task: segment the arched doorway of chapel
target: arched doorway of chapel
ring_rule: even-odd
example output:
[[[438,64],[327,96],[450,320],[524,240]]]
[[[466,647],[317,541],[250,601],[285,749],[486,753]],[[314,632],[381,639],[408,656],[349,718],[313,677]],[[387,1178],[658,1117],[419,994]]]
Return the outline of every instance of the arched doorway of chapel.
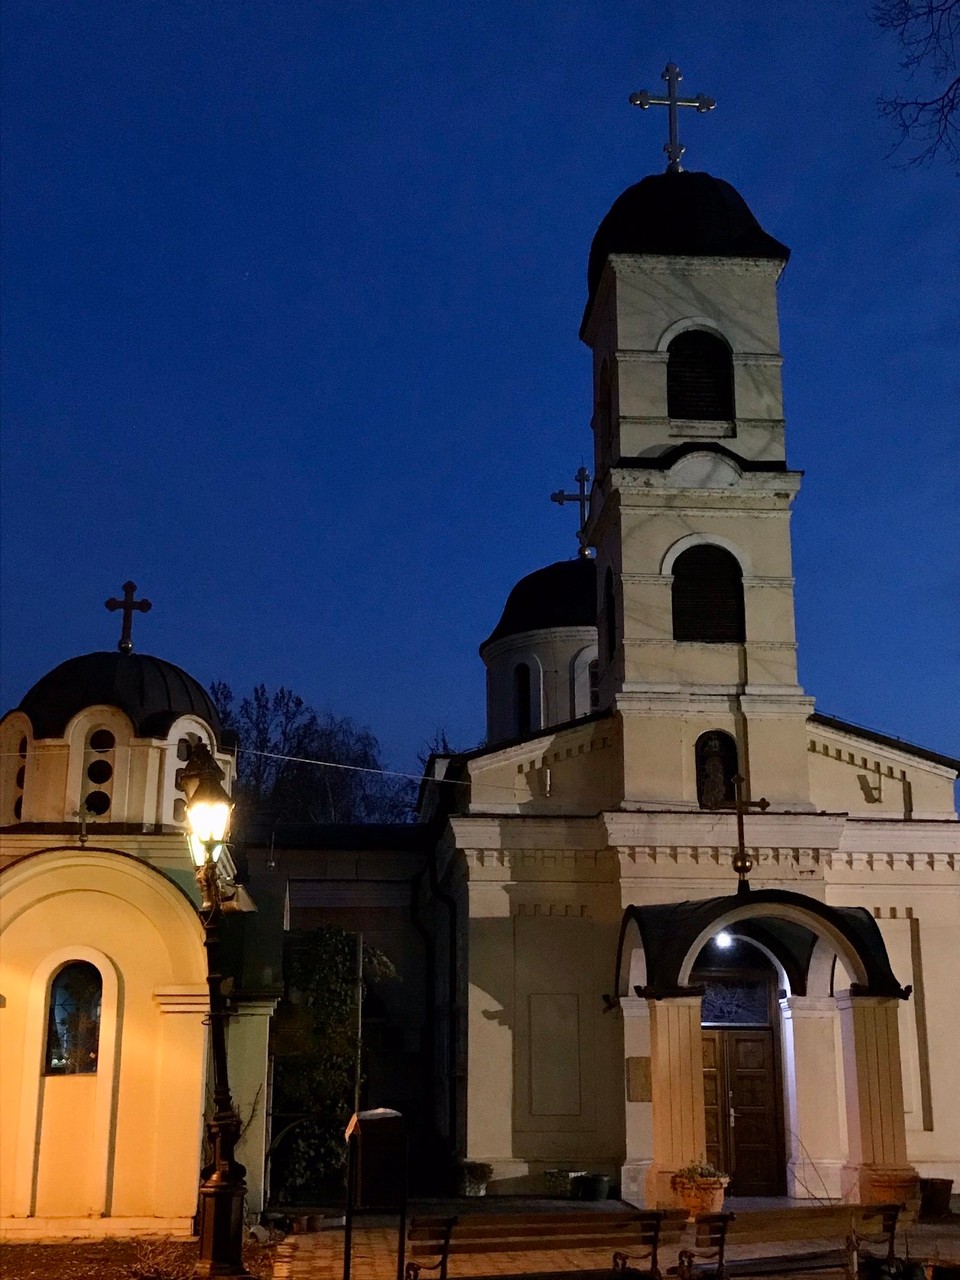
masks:
[[[786,1195],[786,1158],[778,997],[780,993],[778,972],[766,955],[749,941],[724,930],[701,950],[690,977],[693,984],[702,988],[701,1013],[706,1160],[731,1175],[728,1194],[738,1196]]]

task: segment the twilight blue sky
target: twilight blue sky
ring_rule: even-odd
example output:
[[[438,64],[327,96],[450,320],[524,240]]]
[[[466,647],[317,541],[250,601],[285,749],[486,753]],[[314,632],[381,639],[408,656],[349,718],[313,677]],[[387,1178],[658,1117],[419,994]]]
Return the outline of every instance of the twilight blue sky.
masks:
[[[681,64],[685,91],[715,96],[717,111],[681,119],[687,166],[721,175],[740,189],[764,227],[794,250],[780,287],[789,462],[807,473],[793,523],[802,683],[822,710],[960,756],[960,694],[958,179],[949,164],[903,170],[887,154],[894,140],[874,101],[899,80],[897,44],[868,21],[866,0],[757,6],[753,0],[630,2],[626,0],[398,0],[7,0],[4,40],[2,707],[11,707],[43,672],[70,655],[115,646],[119,623],[101,605],[130,576],[155,605],[134,623],[137,647],[243,690],[262,678],[373,727],[391,764],[407,769],[438,726],[463,747],[483,736],[483,669],[476,652],[519,576],[574,552],[575,509],[548,500],[591,455],[589,357],[577,339],[591,234],[620,190],[663,165],[664,113],[629,108],[630,91],[656,88],[668,58]]]

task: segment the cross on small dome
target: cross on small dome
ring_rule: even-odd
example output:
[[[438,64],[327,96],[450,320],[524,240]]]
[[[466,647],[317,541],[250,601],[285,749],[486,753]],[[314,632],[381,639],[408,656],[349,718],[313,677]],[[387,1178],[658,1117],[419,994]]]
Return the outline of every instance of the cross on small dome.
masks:
[[[123,584],[123,599],[110,598],[105,603],[105,607],[112,612],[122,609],[123,617],[121,636],[117,646],[121,653],[129,653],[133,650],[132,631],[132,616],[134,611],[146,613],[152,608],[152,602],[147,599],[135,600],[136,584],[132,581],[128,581]]]

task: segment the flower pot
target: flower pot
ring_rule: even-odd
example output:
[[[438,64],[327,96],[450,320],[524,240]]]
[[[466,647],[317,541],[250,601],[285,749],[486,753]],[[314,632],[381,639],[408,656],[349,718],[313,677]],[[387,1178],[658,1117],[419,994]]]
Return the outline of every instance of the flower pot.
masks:
[[[580,1170],[564,1169],[544,1169],[544,1180],[547,1185],[547,1196],[560,1196],[564,1199],[576,1199],[574,1192],[576,1178],[584,1178],[585,1172]]]
[[[458,1173],[458,1191],[461,1196],[486,1196],[487,1184],[492,1174],[492,1168],[488,1163],[477,1161],[466,1161],[461,1164]]]
[[[727,1176],[714,1178],[699,1178],[692,1180],[673,1178],[670,1183],[678,1206],[687,1209],[689,1221],[701,1214],[722,1212],[725,1189],[729,1181]]]

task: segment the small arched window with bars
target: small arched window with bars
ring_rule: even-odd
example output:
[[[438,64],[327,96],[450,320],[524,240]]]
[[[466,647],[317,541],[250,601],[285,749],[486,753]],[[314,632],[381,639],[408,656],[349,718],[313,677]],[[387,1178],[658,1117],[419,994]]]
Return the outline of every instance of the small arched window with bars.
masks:
[[[102,993],[102,978],[98,969],[87,961],[75,961],[64,966],[54,977],[50,989],[44,1073],[48,1075],[90,1074],[97,1071]]]
[[[735,416],[733,368],[730,348],[721,338],[709,332],[694,329],[685,331],[673,339],[668,347],[667,382],[668,417],[674,419],[721,421],[732,421]]]
[[[735,556],[724,548],[711,544],[692,546],[679,555],[673,565],[672,609],[674,639],[678,641],[695,641],[711,643],[743,643],[745,639],[745,623],[742,569]]]

